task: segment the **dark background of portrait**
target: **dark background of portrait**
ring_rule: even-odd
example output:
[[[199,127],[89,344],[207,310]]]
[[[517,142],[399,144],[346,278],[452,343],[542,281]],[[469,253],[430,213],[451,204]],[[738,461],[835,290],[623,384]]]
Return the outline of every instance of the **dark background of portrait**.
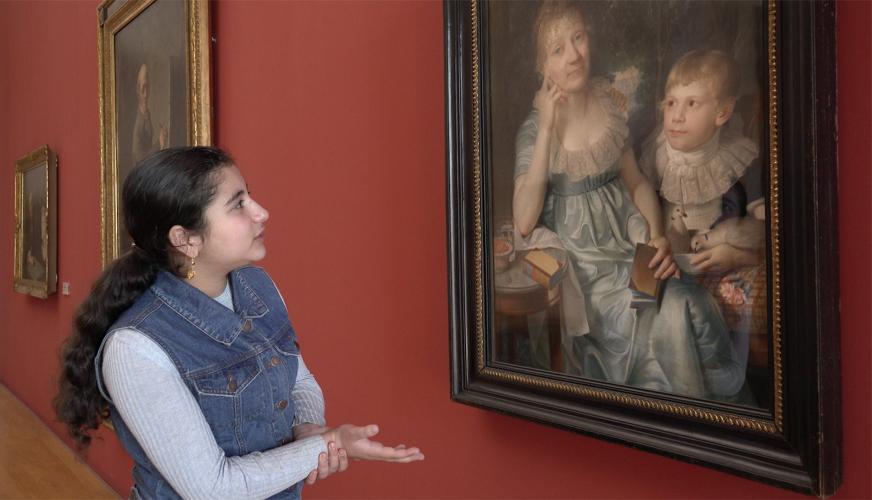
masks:
[[[132,135],[138,108],[137,84],[140,67],[144,63],[148,68],[149,89],[148,106],[150,110],[154,142],[158,142],[160,126],[167,126],[169,146],[179,146],[187,144],[188,137],[187,54],[187,43],[185,13],[185,3],[181,1],[154,2],[119,31],[115,38],[115,74],[117,149],[116,154],[117,167],[119,239],[122,253],[129,247],[131,241],[123,224],[120,188],[134,164]]]
[[[132,134],[138,106],[137,91],[137,78],[140,67],[144,62],[148,67],[150,87],[149,101],[155,142],[161,123],[166,124],[170,133],[169,140],[171,146],[184,145],[187,140],[187,44],[184,2],[170,1],[153,3],[117,33],[115,40],[116,92],[118,147],[119,184],[123,181],[132,166]]]
[[[328,422],[379,423],[384,441],[421,445],[428,459],[408,466],[353,462],[347,472],[305,488],[306,499],[371,499],[762,498],[805,499],[809,497],[695,465],[450,401],[449,326],[445,178],[445,120],[442,2],[214,2],[210,3],[214,17],[215,123],[218,143],[232,151],[256,197],[272,213],[267,228],[267,267],[285,297],[306,361],[325,390]],[[59,370],[57,350],[69,331],[72,316],[100,271],[100,162],[95,0],[88,2],[0,2],[0,164],[8,168],[37,144],[49,143],[59,156],[58,272],[60,282],[70,282],[72,294],[39,299],[12,292],[13,197],[0,194],[0,381],[59,436],[66,435],[50,408]],[[872,342],[869,306],[872,301],[870,208],[872,109],[870,61],[872,2],[838,2],[839,206],[844,485],[832,499],[872,498],[872,404]],[[131,463],[110,430],[102,429],[86,460],[124,499],[129,494]],[[0,193],[13,193],[13,175],[1,175]],[[57,75],[73,75],[60,86]]]
[[[47,164],[43,164],[25,171],[23,177],[23,194],[24,198],[23,217],[23,253],[21,257],[23,262],[22,275],[23,279],[41,280],[44,276],[34,276],[27,264],[27,253],[29,250],[34,258],[42,268],[44,274],[46,267],[46,263],[42,253],[42,243],[44,238],[41,213],[47,205],[46,194]],[[32,194],[32,204],[28,201]]]

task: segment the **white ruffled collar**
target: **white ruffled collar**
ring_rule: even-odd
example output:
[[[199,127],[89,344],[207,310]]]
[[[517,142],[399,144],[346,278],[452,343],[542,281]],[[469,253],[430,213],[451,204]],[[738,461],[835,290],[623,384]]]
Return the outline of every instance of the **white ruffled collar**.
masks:
[[[659,180],[659,190],[661,195],[669,201],[678,205],[706,203],[723,195],[745,172],[748,167],[759,154],[757,144],[753,141],[732,131],[724,129],[719,131],[705,145],[691,152],[677,151],[670,146],[662,129],[654,141],[646,144],[640,161],[643,171],[654,180]]]
[[[624,149],[629,132],[626,113],[620,110],[608,92],[610,85],[608,81],[602,78],[595,78],[590,81],[592,95],[605,112],[604,129],[603,134],[587,148],[575,151],[565,150],[558,140],[553,141],[553,158],[551,172],[557,174],[564,174],[572,181],[577,181],[589,176],[599,174],[613,166],[619,159]]]

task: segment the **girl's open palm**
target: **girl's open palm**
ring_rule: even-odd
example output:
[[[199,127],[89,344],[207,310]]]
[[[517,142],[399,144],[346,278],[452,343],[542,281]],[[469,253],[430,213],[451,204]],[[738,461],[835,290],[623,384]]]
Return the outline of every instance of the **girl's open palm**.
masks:
[[[386,446],[379,442],[370,439],[379,433],[378,425],[357,426],[346,424],[325,432],[322,436],[328,443],[334,442],[337,448],[345,450],[350,458],[365,460],[375,460],[392,462],[405,463],[424,459],[424,456],[417,447],[406,448],[403,444],[393,447]]]

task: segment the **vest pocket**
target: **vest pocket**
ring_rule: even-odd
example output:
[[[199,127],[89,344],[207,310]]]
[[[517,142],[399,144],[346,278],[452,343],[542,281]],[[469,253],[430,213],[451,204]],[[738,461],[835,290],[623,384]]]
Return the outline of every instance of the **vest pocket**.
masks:
[[[245,424],[246,421],[261,420],[266,413],[270,398],[268,384],[264,385],[263,376],[256,357],[251,357],[239,363],[192,376],[191,380],[201,409],[219,445],[229,457],[248,453],[250,433],[243,430],[250,429],[253,424]]]
[[[199,393],[209,395],[219,395],[234,396],[240,393],[256,378],[260,371],[256,358],[251,358],[241,363],[206,373],[192,378],[194,385]]]

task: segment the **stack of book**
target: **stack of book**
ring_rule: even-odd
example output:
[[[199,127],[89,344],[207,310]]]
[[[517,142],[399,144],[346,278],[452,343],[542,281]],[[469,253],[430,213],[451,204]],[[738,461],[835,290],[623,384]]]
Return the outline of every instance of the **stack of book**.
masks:
[[[561,268],[560,263],[557,259],[544,250],[536,249],[528,252],[524,258],[524,272],[545,288],[550,290],[556,286],[562,279],[565,272],[565,267]]]

